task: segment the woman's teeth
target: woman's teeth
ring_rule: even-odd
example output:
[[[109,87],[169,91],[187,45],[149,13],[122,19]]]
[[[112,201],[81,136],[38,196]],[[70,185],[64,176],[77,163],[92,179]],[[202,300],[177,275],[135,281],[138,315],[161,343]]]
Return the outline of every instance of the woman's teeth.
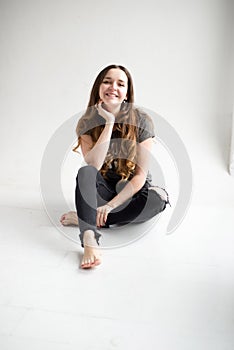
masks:
[[[108,96],[117,97],[117,95],[112,93],[107,93],[106,95]]]

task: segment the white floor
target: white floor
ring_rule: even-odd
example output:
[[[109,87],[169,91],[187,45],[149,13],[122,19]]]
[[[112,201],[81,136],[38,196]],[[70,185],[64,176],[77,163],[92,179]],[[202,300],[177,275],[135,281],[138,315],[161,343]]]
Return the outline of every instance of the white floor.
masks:
[[[196,192],[186,217],[178,229],[171,236],[164,235],[165,227],[171,213],[169,208],[156,227],[141,239],[125,247],[103,251],[103,264],[92,270],[82,270],[78,268],[82,252],[82,248],[66,238],[52,225],[43,208],[39,194],[23,189],[6,188],[1,190],[0,211],[1,218],[0,227],[0,350],[24,349],[67,350],[75,349],[86,350],[124,350],[128,349],[145,350],[234,350],[234,217],[233,196],[228,189],[234,180],[225,175],[229,183],[218,190],[221,198],[228,201],[208,202],[208,196],[199,202]]]

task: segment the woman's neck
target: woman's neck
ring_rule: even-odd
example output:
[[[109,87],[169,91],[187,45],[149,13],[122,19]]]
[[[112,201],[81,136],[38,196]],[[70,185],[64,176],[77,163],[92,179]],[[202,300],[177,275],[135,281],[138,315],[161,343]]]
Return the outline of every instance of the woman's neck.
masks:
[[[108,105],[104,104],[103,108],[104,106],[104,110],[105,109],[109,112],[111,113],[116,117],[118,114],[120,110],[121,105]]]

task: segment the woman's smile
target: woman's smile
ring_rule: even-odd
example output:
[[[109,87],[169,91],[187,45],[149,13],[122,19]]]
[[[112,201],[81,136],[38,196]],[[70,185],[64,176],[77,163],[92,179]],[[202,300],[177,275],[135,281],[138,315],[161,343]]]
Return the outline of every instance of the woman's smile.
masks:
[[[106,96],[110,98],[117,98],[118,96],[118,95],[114,93],[109,92],[105,94],[107,95]]]

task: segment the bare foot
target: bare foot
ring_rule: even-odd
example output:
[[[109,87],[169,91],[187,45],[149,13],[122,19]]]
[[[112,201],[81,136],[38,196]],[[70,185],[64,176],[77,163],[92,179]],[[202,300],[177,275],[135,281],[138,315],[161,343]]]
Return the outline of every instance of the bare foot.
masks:
[[[84,232],[84,239],[83,237],[84,245],[84,253],[81,265],[81,268],[85,269],[94,267],[100,264],[101,264],[101,253],[95,238],[94,236],[94,232],[92,230],[88,230]]]
[[[61,224],[65,226],[73,225],[78,226],[78,222],[77,213],[74,211],[70,211],[70,212],[63,214],[60,219]]]

